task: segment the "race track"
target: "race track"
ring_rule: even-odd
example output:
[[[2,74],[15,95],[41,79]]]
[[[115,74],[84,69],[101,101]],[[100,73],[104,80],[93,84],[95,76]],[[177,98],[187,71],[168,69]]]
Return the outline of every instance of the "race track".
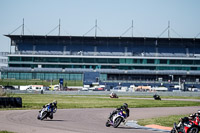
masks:
[[[0,130],[4,130],[11,131],[19,133],[154,133],[157,131],[152,131],[143,129],[139,129],[131,127],[128,127],[124,125],[120,125],[120,127],[115,129],[112,127],[105,127],[105,123],[109,114],[113,109],[109,108],[102,108],[98,109],[59,109],[54,116],[53,121],[48,119],[43,121],[37,120],[38,110],[20,110],[4,111],[0,111]],[[134,120],[146,118],[151,118],[155,117],[171,115],[176,114],[188,114],[196,112],[200,107],[166,107],[168,108],[162,107],[164,108],[130,108],[130,116],[127,120]]]

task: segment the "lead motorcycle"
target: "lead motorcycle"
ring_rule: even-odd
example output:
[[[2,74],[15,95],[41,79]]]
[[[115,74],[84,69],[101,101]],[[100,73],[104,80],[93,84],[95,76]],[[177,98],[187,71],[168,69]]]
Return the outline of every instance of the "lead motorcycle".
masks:
[[[114,126],[112,127],[116,128],[122,123],[120,122],[125,122],[126,117],[127,119],[127,115],[126,111],[121,110],[116,113],[118,114],[113,115],[111,119],[108,118],[107,122],[106,123],[106,127]]]
[[[112,92],[110,95],[110,98],[118,98],[117,94]]]
[[[161,100],[161,98],[158,94],[154,94],[156,95],[153,95],[154,100]]]
[[[187,117],[183,117],[185,118],[181,118],[179,123],[178,125],[180,126],[175,125],[177,124],[175,122],[173,128],[171,131],[171,133],[199,133],[200,129],[200,121],[199,117],[197,117],[194,119],[190,119]]]
[[[45,105],[47,106],[43,106],[43,107],[39,112],[38,117],[37,115],[37,119],[42,120],[44,120],[46,117],[46,120],[49,116],[50,119],[53,119],[53,113],[56,113],[57,109],[58,108],[52,107],[50,106],[52,105]]]

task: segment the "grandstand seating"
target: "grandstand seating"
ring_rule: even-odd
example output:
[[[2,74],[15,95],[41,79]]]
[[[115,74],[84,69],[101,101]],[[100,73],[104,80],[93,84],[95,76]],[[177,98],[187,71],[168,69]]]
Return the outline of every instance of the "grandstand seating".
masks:
[[[43,55],[41,54],[48,55],[75,55],[96,56],[143,56],[152,57],[156,56],[167,57],[191,57],[195,55],[193,54],[200,54],[200,46],[197,45],[193,46],[192,44],[177,42],[173,42],[169,43],[162,41],[164,42],[158,42],[155,46],[155,42],[147,41],[143,43],[138,41],[139,42],[136,41],[131,43],[119,42],[112,41],[108,43],[109,42],[104,41],[93,43],[91,41],[87,41],[83,43],[79,44],[81,43],[78,41],[68,41],[64,43],[60,43],[56,42],[52,42],[47,44],[45,43],[38,44],[37,42],[32,43],[28,42],[18,43],[18,51],[15,53],[19,52],[21,54],[36,54]],[[56,48],[55,46],[56,43]]]
[[[31,36],[18,36],[8,35],[13,43],[11,45],[16,47],[15,53],[8,54],[8,68],[1,68],[3,73],[3,78],[19,78],[19,76],[15,76],[16,73],[23,73],[24,75],[31,74],[28,76],[22,76],[22,78],[37,79],[43,78],[44,79],[57,79],[60,77],[55,74],[71,78],[79,80],[86,76],[87,81],[96,81],[96,77],[97,77],[106,81],[112,80],[121,81],[137,81],[141,80],[145,81],[155,81],[159,82],[158,78],[162,77],[166,82],[170,79],[170,75],[174,75],[174,81],[178,82],[180,78],[189,80],[196,82],[200,77],[199,67],[200,61],[200,39],[191,39],[183,38],[155,38],[151,37],[147,38],[137,37],[97,37],[67,36],[37,36],[34,38]],[[45,78],[39,75],[42,73],[47,74]],[[94,57],[96,56],[103,56],[101,57]],[[46,56],[39,56],[44,55]]]

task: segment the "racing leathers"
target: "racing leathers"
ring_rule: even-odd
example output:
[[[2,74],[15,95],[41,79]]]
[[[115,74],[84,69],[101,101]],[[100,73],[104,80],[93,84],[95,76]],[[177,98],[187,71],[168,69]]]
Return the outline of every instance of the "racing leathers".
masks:
[[[126,111],[127,117],[129,117],[129,109],[128,108],[124,108],[124,106],[120,106],[122,107],[118,108],[111,113],[109,117],[110,121],[111,119],[111,118],[121,110]]]

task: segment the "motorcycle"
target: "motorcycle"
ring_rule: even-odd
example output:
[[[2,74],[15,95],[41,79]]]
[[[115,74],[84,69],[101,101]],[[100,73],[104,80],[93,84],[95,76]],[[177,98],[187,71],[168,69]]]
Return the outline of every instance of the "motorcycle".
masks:
[[[154,100],[161,100],[161,97],[158,95],[156,94],[153,96]]]
[[[117,94],[115,93],[111,93],[110,96],[110,98],[118,98]]]
[[[51,107],[50,105],[46,105],[48,106],[43,106],[43,107],[39,112],[38,117],[37,115],[37,119],[42,120],[44,120],[46,117],[46,120],[49,116],[50,119],[53,119],[53,113],[55,113],[57,110],[57,108],[53,107],[53,112]]]
[[[120,122],[125,122],[126,117],[127,119],[127,115],[126,111],[121,110],[116,113],[118,114],[113,115],[111,119],[108,119],[106,123],[106,127],[114,126],[112,127],[116,128],[122,123]]]
[[[199,133],[200,129],[199,117],[197,117],[194,119],[189,119],[188,117],[184,117],[183,119],[182,117],[178,125],[181,125],[178,127],[175,122],[173,128],[173,130],[172,128],[171,133]]]

